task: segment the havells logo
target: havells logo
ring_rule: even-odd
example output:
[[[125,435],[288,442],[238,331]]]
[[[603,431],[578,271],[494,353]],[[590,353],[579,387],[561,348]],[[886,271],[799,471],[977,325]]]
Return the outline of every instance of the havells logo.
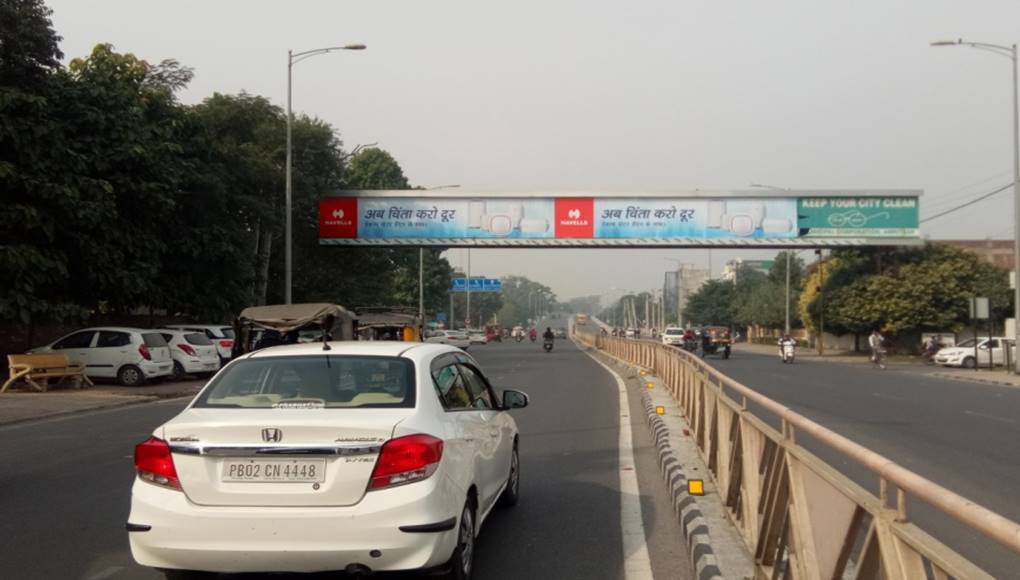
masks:
[[[593,198],[557,198],[554,203],[555,207],[555,234],[557,238],[589,239],[594,237],[595,211]]]
[[[582,219],[582,210],[575,207],[567,211],[567,219],[561,219],[559,223],[564,226],[586,227],[590,225],[590,221],[587,219]]]
[[[319,207],[319,236],[324,239],[343,238],[351,239],[357,238],[358,230],[357,218],[358,214],[358,200],[354,198],[329,197],[321,200]]]

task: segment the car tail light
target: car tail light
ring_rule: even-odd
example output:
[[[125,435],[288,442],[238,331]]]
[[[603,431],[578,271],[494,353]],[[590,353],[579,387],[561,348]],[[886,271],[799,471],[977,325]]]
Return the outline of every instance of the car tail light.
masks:
[[[172,489],[181,490],[181,485],[173,461],[170,448],[166,441],[151,436],[149,439],[135,446],[134,461],[136,470],[139,477],[148,482]]]
[[[219,342],[219,346],[223,348],[232,348],[233,344],[233,340],[220,340]]]
[[[190,345],[184,344],[177,344],[177,347],[181,350],[186,354],[190,356],[197,356],[196,352]]]
[[[138,350],[141,356],[146,360],[152,361],[150,350],[146,344],[140,344]]]
[[[410,483],[428,478],[435,472],[442,457],[443,441],[430,435],[416,434],[389,440],[383,445],[372,474],[369,489],[376,490]]]

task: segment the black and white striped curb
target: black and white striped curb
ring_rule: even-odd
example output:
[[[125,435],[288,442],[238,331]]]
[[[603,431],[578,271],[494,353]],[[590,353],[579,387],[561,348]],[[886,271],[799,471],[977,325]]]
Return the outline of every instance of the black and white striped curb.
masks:
[[[667,485],[673,507],[678,517],[694,568],[698,580],[706,580],[723,579],[710,539],[708,524],[694,497],[687,493],[687,478],[677,457],[670,443],[669,430],[662,418],[656,413],[655,406],[649,393],[645,392],[642,397],[650,430],[658,452],[658,463]]]

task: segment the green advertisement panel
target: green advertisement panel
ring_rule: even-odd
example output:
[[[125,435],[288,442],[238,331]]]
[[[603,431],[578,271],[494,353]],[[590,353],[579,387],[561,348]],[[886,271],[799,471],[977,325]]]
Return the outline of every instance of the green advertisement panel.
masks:
[[[870,238],[893,237],[919,237],[919,217],[918,198],[897,196],[887,197],[868,196],[863,197],[840,196],[836,197],[802,197],[798,199],[798,224],[800,237],[866,237]]]

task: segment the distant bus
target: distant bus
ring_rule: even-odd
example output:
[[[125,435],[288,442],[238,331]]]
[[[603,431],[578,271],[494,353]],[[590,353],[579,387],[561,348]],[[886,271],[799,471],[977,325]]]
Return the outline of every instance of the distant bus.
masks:
[[[575,316],[575,320],[577,325],[584,325],[586,324],[588,320],[588,315],[586,314],[580,313]]]

